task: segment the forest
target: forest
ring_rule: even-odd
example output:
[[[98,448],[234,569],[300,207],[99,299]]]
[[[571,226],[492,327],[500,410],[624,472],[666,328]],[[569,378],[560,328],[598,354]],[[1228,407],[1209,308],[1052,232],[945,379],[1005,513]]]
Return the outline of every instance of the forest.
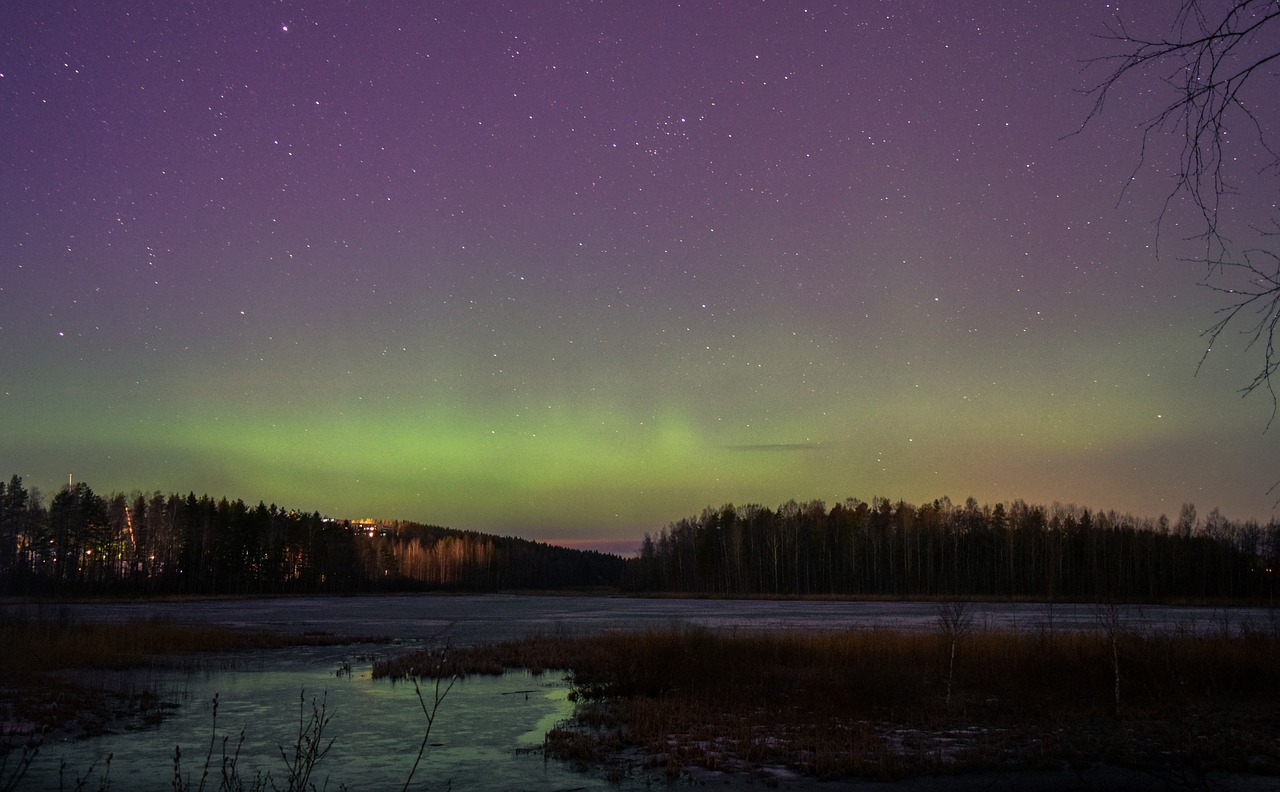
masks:
[[[17,475],[0,484],[0,594],[37,596],[350,594],[359,592],[602,589],[632,592],[779,596],[986,597],[1084,601],[1275,600],[1280,559],[1280,522],[1230,521],[1215,509],[1202,518],[1186,503],[1173,522],[1060,505],[951,503],[946,497],[918,506],[901,501],[849,499],[828,509],[822,501],[788,502],[773,509],[757,505],[711,507],[644,537],[638,556],[631,559],[526,540],[401,521],[335,520],[319,514],[207,496],[147,493],[98,495],[83,481],[63,487],[46,502]]]
[[[617,587],[625,562],[617,556],[565,548],[512,537],[502,537],[400,521],[384,522],[338,520],[261,503],[252,508],[242,501],[162,493],[99,496],[83,481],[59,490],[46,504],[15,475],[6,483],[0,481],[0,594],[37,596],[343,594],[376,591],[446,590],[475,591]]]
[[[1234,598],[1274,601],[1280,554],[1280,523],[1233,522],[1215,510],[1200,520],[1193,505],[1185,504],[1173,524],[1164,515],[1155,520],[1056,504],[1048,508],[1019,501],[982,507],[971,497],[960,507],[945,498],[919,506],[880,498],[867,502],[851,498],[828,509],[822,501],[789,502],[776,509],[727,505],[669,525],[655,537],[646,535],[638,557],[628,568],[624,586],[632,590],[777,595],[834,595],[908,597],[988,597],[1088,601],[1157,601]]]

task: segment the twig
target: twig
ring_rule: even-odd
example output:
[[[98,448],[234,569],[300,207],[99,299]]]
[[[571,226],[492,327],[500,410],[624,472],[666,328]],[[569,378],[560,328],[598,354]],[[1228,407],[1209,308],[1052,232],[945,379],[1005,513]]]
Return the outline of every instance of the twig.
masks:
[[[427,722],[426,728],[416,757],[405,781],[402,792],[406,792],[417,770],[425,752],[439,707],[457,680],[457,675],[450,676],[448,684],[441,690],[442,678],[438,673],[435,678],[432,704],[428,708],[416,675],[414,679],[414,689]],[[443,667],[444,653],[442,653],[439,668]]]

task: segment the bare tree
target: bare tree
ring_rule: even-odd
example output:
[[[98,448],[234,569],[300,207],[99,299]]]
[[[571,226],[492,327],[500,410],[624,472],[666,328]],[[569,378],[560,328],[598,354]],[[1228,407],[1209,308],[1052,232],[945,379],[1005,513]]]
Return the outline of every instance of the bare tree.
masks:
[[[1275,100],[1280,94],[1280,0],[1181,0],[1165,34],[1137,34],[1119,17],[1108,26],[1103,38],[1115,44],[1118,51],[1090,62],[1108,71],[1089,91],[1095,101],[1081,129],[1097,119],[1123,84],[1164,85],[1154,113],[1141,122],[1142,141],[1134,176],[1147,165],[1152,143],[1168,135],[1181,142],[1173,184],[1160,210],[1158,229],[1175,201],[1188,199],[1200,218],[1199,232],[1191,238],[1204,242],[1201,255],[1193,260],[1206,265],[1204,285],[1226,298],[1213,323],[1203,332],[1208,341],[1200,366],[1228,327],[1240,327],[1247,348],[1262,354],[1261,368],[1241,390],[1245,396],[1261,388],[1271,396],[1273,422],[1278,408],[1274,377],[1280,365],[1277,337],[1280,317],[1280,215],[1269,218],[1263,225],[1232,223],[1225,199],[1235,193],[1234,179],[1251,166],[1239,162],[1227,146],[1232,141],[1260,146],[1262,175],[1280,178],[1280,157],[1270,143],[1276,132]]]
[[[959,641],[972,625],[973,617],[970,603],[962,601],[955,600],[939,605],[937,621],[949,649],[949,655],[946,687],[945,704],[949,710],[951,705],[956,657]]]

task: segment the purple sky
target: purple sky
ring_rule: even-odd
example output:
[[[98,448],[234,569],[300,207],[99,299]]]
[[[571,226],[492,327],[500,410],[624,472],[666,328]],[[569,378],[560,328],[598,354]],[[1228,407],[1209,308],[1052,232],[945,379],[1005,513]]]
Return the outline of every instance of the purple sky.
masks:
[[[72,474],[99,490],[207,492],[348,517],[394,517],[545,539],[629,541],[709,505],[819,498],[1065,502],[1156,516],[1188,502],[1238,518],[1270,519],[1280,467],[1267,397],[1239,398],[1258,363],[1233,333],[1195,374],[1218,298],[1198,285],[1202,270],[1179,261],[1190,216],[1176,203],[1156,247],[1156,219],[1172,173],[1165,140],[1120,201],[1140,148],[1135,123],[1161,105],[1161,85],[1136,84],[1079,136],[1091,100],[1079,92],[1104,74],[1083,61],[1115,49],[1097,36],[1116,15],[1114,3],[490,2],[122,2],[95,4],[8,2],[0,15],[0,463],[48,492]],[[1240,141],[1241,189],[1231,217],[1243,225],[1275,213],[1275,180],[1254,178],[1261,151]],[[1131,29],[1167,30],[1170,4],[1153,0],[1121,6]]]

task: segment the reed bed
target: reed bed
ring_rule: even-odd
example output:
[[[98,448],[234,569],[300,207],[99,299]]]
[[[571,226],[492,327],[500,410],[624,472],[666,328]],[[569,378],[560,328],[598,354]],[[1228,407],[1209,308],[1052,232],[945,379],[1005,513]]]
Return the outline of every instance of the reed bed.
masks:
[[[119,622],[90,622],[73,620],[61,615],[33,615],[0,611],[0,682],[0,721],[6,733],[0,734],[0,754],[6,753],[16,735],[71,729],[78,732],[91,732],[116,718],[133,715],[150,722],[159,718],[171,706],[160,693],[143,685],[108,689],[97,683],[103,677],[99,672],[135,669],[175,662],[195,662],[194,657],[201,654],[272,649],[306,645],[337,645],[381,640],[311,634],[301,635],[240,630],[215,626],[184,625],[160,620],[142,620]]]
[[[470,675],[500,676],[508,669],[527,669],[537,675],[547,670],[563,670],[584,659],[584,653],[590,650],[590,645],[564,636],[534,635],[520,640],[466,647],[447,646],[424,649],[376,660],[372,668],[372,678],[404,679],[464,677]]]
[[[170,622],[149,620],[112,623],[53,624],[32,622],[28,624],[0,624],[0,645],[22,649],[0,654],[0,673],[19,678],[52,670],[76,668],[123,669],[138,667],[163,656],[215,652],[232,652],[306,645],[328,645],[353,642],[332,636],[296,635],[246,631],[220,627],[183,625]]]
[[[1116,627],[1087,632],[1041,630],[1011,631],[973,629],[966,620],[939,620],[939,631],[720,632],[685,627],[583,636],[541,636],[489,646],[410,654],[375,667],[375,675],[422,677],[501,672],[503,668],[566,669],[577,706],[575,721],[548,734],[547,751],[580,764],[607,764],[622,752],[640,750],[646,764],[675,777],[691,766],[748,773],[779,764],[819,778],[850,777],[894,778],[927,772],[998,768],[1061,767],[1064,762],[1101,761],[1144,767],[1247,770],[1280,774],[1280,632],[1256,631],[1233,634],[1145,633]]]

